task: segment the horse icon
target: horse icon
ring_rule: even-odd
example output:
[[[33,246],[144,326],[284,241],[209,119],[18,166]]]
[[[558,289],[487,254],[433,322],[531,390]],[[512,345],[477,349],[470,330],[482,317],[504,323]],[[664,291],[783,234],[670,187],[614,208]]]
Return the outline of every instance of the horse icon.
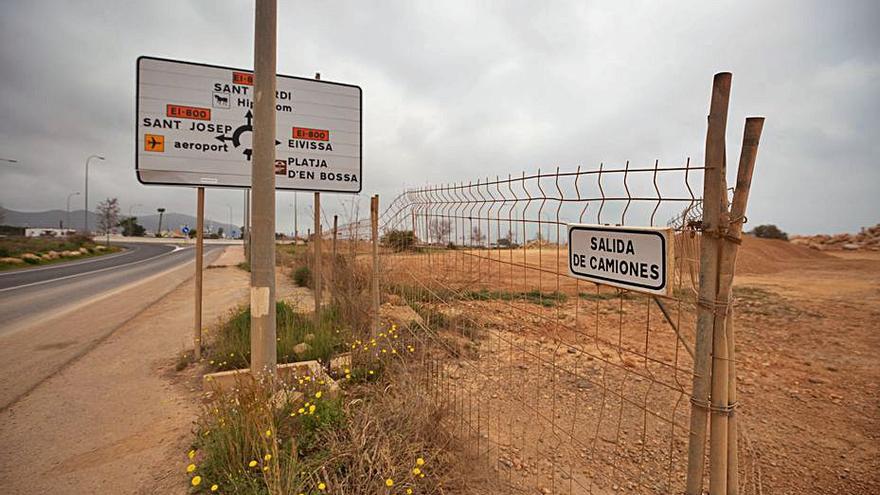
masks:
[[[214,92],[213,97],[212,106],[215,108],[230,108],[229,96],[229,92]]]

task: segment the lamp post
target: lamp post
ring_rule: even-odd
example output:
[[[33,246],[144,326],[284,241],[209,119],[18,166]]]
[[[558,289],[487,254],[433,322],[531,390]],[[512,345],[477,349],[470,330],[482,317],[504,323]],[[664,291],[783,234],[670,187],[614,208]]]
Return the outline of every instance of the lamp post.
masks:
[[[167,210],[164,208],[157,208],[157,212],[159,213],[159,222],[155,237],[161,237],[161,231],[162,221],[164,213]]]
[[[80,195],[80,192],[76,192],[69,194],[67,197],[66,216],[67,228],[70,228],[70,200],[72,196]]]
[[[85,204],[84,213],[84,229],[86,236],[89,232],[88,221],[88,179],[89,163],[91,159],[95,158],[103,161],[105,157],[98,155],[91,155],[86,159],[85,166],[85,189],[84,200]]]

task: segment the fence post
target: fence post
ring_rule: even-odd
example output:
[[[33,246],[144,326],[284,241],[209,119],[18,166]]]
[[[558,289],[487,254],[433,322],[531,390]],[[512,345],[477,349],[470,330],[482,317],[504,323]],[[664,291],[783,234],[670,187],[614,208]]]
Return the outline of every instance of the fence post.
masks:
[[[378,332],[379,326],[379,307],[380,303],[379,284],[379,248],[378,225],[379,195],[374,195],[371,199],[370,211],[371,217],[372,259],[372,278],[371,291],[372,313],[372,323],[371,334],[374,338]]]
[[[712,350],[714,321],[714,302],[717,291],[719,252],[720,243],[717,237],[701,235],[700,280],[694,366],[686,490],[687,495],[701,495],[704,465],[711,366],[710,354]],[[724,200],[725,154],[725,135],[732,74],[724,72],[714,76],[705,149],[703,197],[703,216],[702,223],[704,232],[719,228]]]
[[[722,240],[724,244],[721,262],[721,276],[718,299],[729,305],[731,301],[731,291],[738,248],[740,242],[753,173],[756,161],[757,152],[764,121],[763,117],[751,117],[746,119],[743,140],[727,234]],[[724,321],[726,333],[727,350],[726,361],[719,364],[728,366],[727,380],[727,409],[729,413],[727,424],[727,495],[738,495],[738,452],[737,448],[738,428],[735,411],[737,399],[736,388],[735,339],[732,307],[729,309],[725,321],[720,318],[715,322]]]
[[[322,293],[322,276],[323,272],[322,257],[322,248],[321,243],[322,239],[321,224],[320,192],[314,192],[314,224],[313,247],[314,251],[313,268],[313,278],[315,306],[315,327],[319,326],[321,319]]]
[[[332,242],[331,247],[332,245],[331,274],[331,283],[330,285],[331,297],[335,302],[337,291],[337,243],[338,221],[338,215],[334,215],[333,219]]]

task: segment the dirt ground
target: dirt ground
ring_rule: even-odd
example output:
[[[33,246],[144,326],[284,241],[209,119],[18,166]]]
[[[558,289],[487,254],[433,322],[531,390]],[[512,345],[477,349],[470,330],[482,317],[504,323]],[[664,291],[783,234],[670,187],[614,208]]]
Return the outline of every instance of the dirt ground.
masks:
[[[403,295],[424,302],[430,326],[457,330],[430,336],[454,358],[437,358],[434,382],[460,414],[454,426],[491,460],[489,466],[513,493],[669,493],[683,490],[687,443],[692,360],[652,300],[639,295],[616,296],[613,292],[561,276],[565,251],[554,246],[540,250],[404,255],[386,261],[394,284],[411,284]],[[735,288],[738,349],[741,493],[871,494],[880,492],[880,393],[878,389],[880,336],[880,252],[869,251],[828,254],[783,242],[747,238],[740,251]],[[668,303],[667,310],[687,341],[693,346],[694,305]],[[490,294],[457,301],[453,294],[463,286],[483,288]],[[420,278],[436,282],[431,290],[412,289]],[[697,252],[692,244],[678,254],[691,257]],[[690,275],[682,272],[682,290],[687,293]],[[545,295],[527,295],[536,289]]]

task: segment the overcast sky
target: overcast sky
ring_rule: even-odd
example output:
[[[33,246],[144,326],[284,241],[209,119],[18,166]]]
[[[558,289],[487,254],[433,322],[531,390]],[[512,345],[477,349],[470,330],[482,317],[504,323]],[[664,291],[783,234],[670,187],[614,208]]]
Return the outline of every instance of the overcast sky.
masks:
[[[880,221],[880,2],[763,2],[614,2],[292,1],[279,0],[278,72],[356,84],[364,89],[364,191],[358,199],[366,212],[369,194],[379,193],[385,204],[406,186],[466,180],[551,167],[594,167],[599,163],[678,164],[690,156],[701,164],[712,75],[720,71],[734,72],[728,139],[728,163],[736,164],[745,116],[766,116],[749,211],[750,224],[773,223],[792,233],[845,232]],[[67,194],[83,190],[84,160],[93,152],[106,156],[106,162],[91,162],[90,206],[109,196],[119,196],[123,212],[136,203],[135,213],[153,212],[160,206],[181,213],[194,213],[196,195],[193,189],[139,185],[134,175],[134,106],[136,57],[147,55],[244,68],[253,66],[253,4],[246,1],[2,1],[0,8],[0,158],[19,160],[16,166],[0,161],[0,205],[19,210],[64,209]],[[226,222],[229,204],[235,224],[241,223],[242,192],[208,190],[207,217]],[[278,192],[278,230],[291,231],[293,193]],[[308,219],[309,194],[300,193],[301,230]],[[332,209],[341,199],[350,204],[353,196],[323,196]]]

